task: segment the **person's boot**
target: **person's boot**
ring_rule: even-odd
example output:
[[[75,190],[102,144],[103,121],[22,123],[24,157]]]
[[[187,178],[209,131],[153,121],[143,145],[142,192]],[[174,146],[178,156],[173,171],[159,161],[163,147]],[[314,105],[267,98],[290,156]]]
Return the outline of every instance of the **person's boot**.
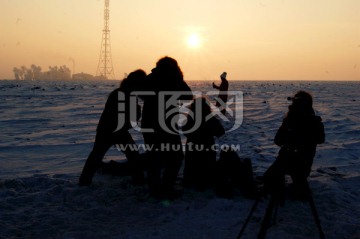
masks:
[[[132,183],[135,185],[141,185],[145,184],[144,168],[141,161],[139,156],[137,157],[132,159],[128,161],[130,174],[132,179]]]
[[[85,164],[79,179],[79,186],[88,186],[92,183],[92,179],[96,172],[98,168],[98,163],[94,162],[93,161],[88,159]]]

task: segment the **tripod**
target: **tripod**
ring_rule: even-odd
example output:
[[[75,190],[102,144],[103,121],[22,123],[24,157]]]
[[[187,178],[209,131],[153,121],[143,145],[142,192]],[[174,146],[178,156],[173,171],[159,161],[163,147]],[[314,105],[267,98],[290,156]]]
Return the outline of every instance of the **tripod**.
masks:
[[[284,199],[283,190],[285,189],[280,187],[271,191],[270,195],[271,195],[262,223],[261,227],[258,234],[258,239],[264,239],[266,235],[267,229],[272,226],[270,224],[272,217],[275,222],[277,214],[278,206]],[[321,239],[325,239],[325,236],[321,226],[320,220],[315,205],[312,195],[312,193],[307,181],[305,180],[304,188],[306,193],[305,194],[305,199],[309,202],[314,219],[319,231],[319,235]],[[255,202],[247,218],[244,223],[244,224],[239,233],[237,239],[240,239],[257,206],[261,198],[262,197],[258,197]]]

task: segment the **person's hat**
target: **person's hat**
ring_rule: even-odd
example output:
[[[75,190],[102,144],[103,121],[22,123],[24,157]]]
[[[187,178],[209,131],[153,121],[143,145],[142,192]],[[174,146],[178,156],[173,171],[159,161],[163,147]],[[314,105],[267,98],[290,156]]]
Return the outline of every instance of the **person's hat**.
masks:
[[[304,91],[299,91],[293,96],[295,97],[287,97],[287,100],[292,101],[294,105],[297,105],[310,106],[311,108],[312,104],[312,96],[308,93]]]

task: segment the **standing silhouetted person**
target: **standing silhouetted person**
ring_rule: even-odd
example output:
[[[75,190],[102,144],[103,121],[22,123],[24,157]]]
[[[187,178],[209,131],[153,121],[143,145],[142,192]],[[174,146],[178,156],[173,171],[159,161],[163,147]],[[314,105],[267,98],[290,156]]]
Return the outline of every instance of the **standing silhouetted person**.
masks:
[[[219,137],[225,134],[225,130],[220,122],[212,113],[210,103],[206,98],[200,97],[201,98],[196,98],[190,107],[190,113],[192,114],[187,117],[187,122],[182,128],[187,139],[186,146],[183,185],[185,186],[194,187],[200,191],[214,187],[214,181],[216,157],[215,137]]]
[[[281,147],[281,148],[275,161],[264,174],[264,179],[265,187],[270,190],[275,190],[283,184],[285,175],[286,174],[290,175],[292,179],[295,192],[301,197],[303,197],[308,193],[306,187],[307,183],[306,180],[310,173],[313,161],[316,151],[316,145],[324,142],[325,138],[324,128],[321,117],[315,115],[312,105],[313,101],[311,95],[304,91],[299,91],[291,99],[293,103],[289,106],[289,110],[275,136],[275,144]]]
[[[134,183],[142,183],[144,180],[144,176],[142,171],[138,165],[139,157],[139,152],[133,147],[125,147],[130,144],[135,145],[135,143],[128,131],[131,127],[131,121],[136,121],[136,114],[131,114],[131,112],[138,111],[137,105],[136,103],[135,109],[130,109],[130,95],[132,91],[140,90],[138,89],[144,82],[146,74],[143,70],[136,70],[128,75],[128,77],[122,81],[120,87],[111,92],[107,100],[105,107],[98,124],[94,146],[83,168],[79,181],[79,185],[83,186],[90,185],[93,177],[96,171],[101,165],[103,157],[111,146],[117,144],[122,145],[123,151],[129,163],[130,173]]]
[[[229,84],[226,78],[227,74],[228,73],[224,72],[220,75],[221,80],[221,84],[219,86],[214,83],[213,84],[213,88],[218,89],[219,91],[218,99],[217,100],[216,105],[222,113],[223,114],[225,114],[226,110],[226,104],[228,96],[227,90],[228,91]]]
[[[141,126],[142,127],[145,144],[152,148],[147,151],[148,167],[148,171],[147,176],[150,194],[156,197],[161,196],[172,197],[174,192],[173,187],[183,160],[183,154],[181,140],[179,133],[173,128],[174,115],[178,115],[179,111],[178,100],[192,100],[192,95],[191,90],[183,79],[183,74],[175,59],[168,57],[163,57],[157,63],[151,74],[148,75],[146,81],[146,88],[149,94],[143,97],[144,102]]]

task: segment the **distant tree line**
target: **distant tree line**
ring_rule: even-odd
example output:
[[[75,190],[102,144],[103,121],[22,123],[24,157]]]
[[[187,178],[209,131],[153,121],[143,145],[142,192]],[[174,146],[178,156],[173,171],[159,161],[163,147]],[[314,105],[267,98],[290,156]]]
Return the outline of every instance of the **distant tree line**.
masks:
[[[71,80],[71,72],[69,68],[65,65],[59,67],[57,66],[53,66],[55,67],[49,66],[49,71],[42,72],[42,68],[33,64],[28,68],[22,65],[20,68],[16,67],[13,68],[14,75],[16,80]]]

